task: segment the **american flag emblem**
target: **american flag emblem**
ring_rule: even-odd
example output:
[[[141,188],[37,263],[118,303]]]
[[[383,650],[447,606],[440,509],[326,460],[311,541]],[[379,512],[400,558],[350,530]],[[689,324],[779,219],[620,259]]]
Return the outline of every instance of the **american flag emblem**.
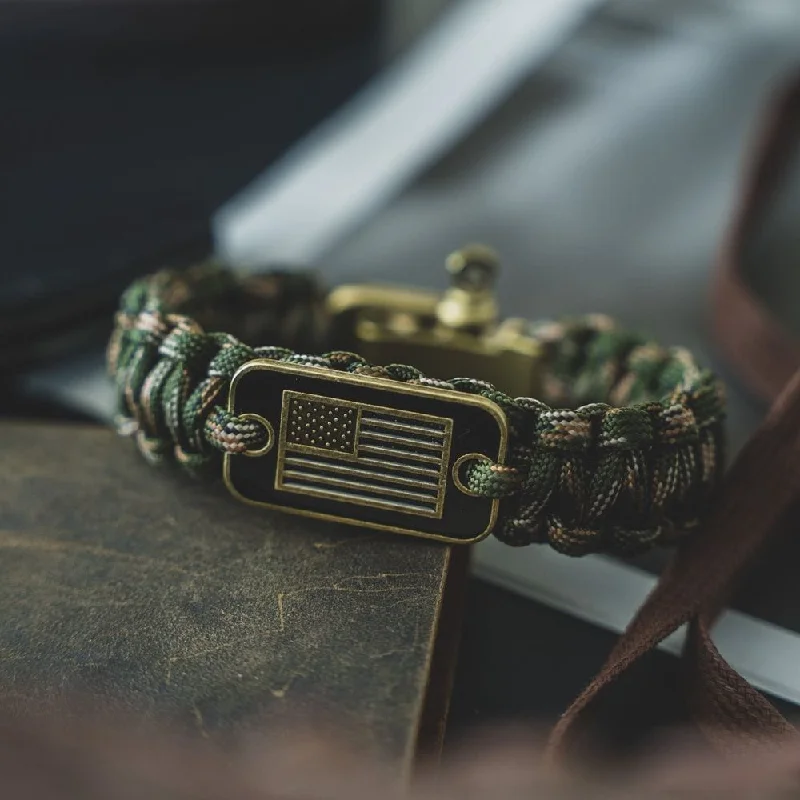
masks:
[[[283,394],[275,489],[365,506],[366,505],[425,517],[442,518],[453,421],[447,418],[286,390]]]

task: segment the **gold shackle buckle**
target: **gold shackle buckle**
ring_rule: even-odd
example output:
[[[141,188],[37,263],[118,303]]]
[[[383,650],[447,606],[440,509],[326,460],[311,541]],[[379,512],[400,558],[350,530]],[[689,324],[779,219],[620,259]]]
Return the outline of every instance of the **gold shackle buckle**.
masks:
[[[527,334],[528,322],[512,317],[499,322],[495,286],[500,269],[494,251],[480,245],[470,245],[448,256],[446,267],[452,283],[442,294],[427,290],[380,284],[355,284],[338,286],[327,295],[326,308],[329,324],[329,340],[339,348],[356,352],[374,364],[402,363],[412,365],[428,376],[436,378],[469,377],[490,382],[511,396],[538,396],[540,385],[538,364],[541,351],[539,343]]]

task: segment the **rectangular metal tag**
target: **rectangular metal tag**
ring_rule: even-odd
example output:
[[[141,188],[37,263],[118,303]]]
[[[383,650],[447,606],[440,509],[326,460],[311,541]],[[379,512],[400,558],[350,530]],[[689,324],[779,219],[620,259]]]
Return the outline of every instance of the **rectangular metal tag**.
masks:
[[[246,364],[233,376],[228,407],[232,413],[258,419],[270,431],[270,441],[259,453],[224,456],[224,480],[230,491],[242,501],[294,513],[453,543],[475,542],[489,534],[496,519],[499,501],[471,495],[460,481],[458,471],[470,457],[503,463],[506,454],[507,430],[505,415],[496,404],[484,398],[451,390],[417,386],[386,379],[351,375],[328,369],[258,360]]]

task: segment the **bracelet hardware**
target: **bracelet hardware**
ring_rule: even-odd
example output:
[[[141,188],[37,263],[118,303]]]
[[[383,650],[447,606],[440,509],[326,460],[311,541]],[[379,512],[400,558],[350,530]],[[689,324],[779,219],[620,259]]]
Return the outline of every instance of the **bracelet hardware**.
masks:
[[[541,344],[526,333],[530,328],[528,321],[516,317],[499,321],[494,286],[499,270],[497,259],[489,248],[473,245],[454,252],[447,260],[447,269],[451,276],[451,286],[442,294],[414,288],[367,284],[343,285],[332,290],[325,301],[329,323],[329,340],[341,349],[355,351],[374,364],[411,363],[429,377],[447,379],[459,374],[486,381],[513,397],[538,397],[541,393]]]
[[[229,400],[230,412],[267,421],[274,433],[266,447],[248,458],[225,453],[222,470],[227,487],[240,501],[299,514],[454,543],[475,542],[490,534],[497,517],[499,501],[469,494],[456,472],[467,459],[488,459],[503,464],[508,436],[505,414],[489,399],[433,387],[413,386],[385,379],[343,374],[310,366],[281,364],[266,359],[251,361],[238,370],[232,382]]]
[[[230,413],[267,421],[270,445],[247,459],[225,455],[223,479],[238,499],[301,514],[454,543],[476,542],[489,534],[497,517],[499,500],[476,496],[461,482],[460,471],[471,459],[503,464],[509,434],[504,413],[493,401],[431,385],[416,386],[374,377],[348,375],[303,365],[281,365],[266,359],[245,364],[234,376],[229,396]],[[442,379],[459,371],[528,394],[536,387],[538,343],[522,334],[523,321],[511,320],[498,324],[493,285],[498,266],[490,251],[475,246],[455,253],[448,261],[453,285],[442,295],[415,289],[365,285],[343,286],[328,294],[329,339],[340,348],[356,351],[375,364],[413,363],[429,376]]]

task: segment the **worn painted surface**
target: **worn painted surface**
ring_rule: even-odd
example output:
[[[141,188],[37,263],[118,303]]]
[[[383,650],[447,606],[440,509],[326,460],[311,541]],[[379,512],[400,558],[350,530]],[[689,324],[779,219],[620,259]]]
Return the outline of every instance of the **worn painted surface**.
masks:
[[[99,705],[169,719],[208,736],[256,730],[298,718],[323,717],[352,732],[360,742],[406,769],[415,746],[450,550],[438,544],[316,522],[239,505],[221,488],[210,490],[173,470],[146,466],[131,444],[100,428],[1,424],[0,429],[0,687],[17,710],[60,702],[76,694]]]

